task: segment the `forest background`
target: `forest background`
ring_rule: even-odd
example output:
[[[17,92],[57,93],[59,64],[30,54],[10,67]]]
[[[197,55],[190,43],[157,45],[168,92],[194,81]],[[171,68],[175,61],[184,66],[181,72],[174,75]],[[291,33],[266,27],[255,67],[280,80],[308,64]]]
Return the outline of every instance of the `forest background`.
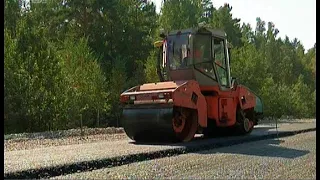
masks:
[[[303,44],[296,38],[292,39],[276,37],[279,31],[272,22],[266,22],[257,17],[255,26],[246,23],[240,24],[240,19],[232,16],[232,5],[227,4],[215,9],[210,0],[166,0],[158,14],[154,3],[144,0],[88,0],[84,1],[74,0],[58,0],[34,1],[26,8],[17,0],[5,0],[4,29],[5,42],[4,73],[4,133],[34,132],[63,129],[77,128],[81,125],[89,127],[97,127],[118,126],[122,111],[119,100],[119,96],[124,90],[139,84],[158,81],[156,70],[156,51],[153,46],[154,41],[160,40],[159,29],[172,30],[196,27],[199,23],[204,22],[211,27],[225,30],[233,47],[231,54],[231,74],[259,95],[263,99],[265,116],[278,118],[282,116],[289,116],[297,118],[306,118],[315,117],[316,107],[316,44],[312,49],[305,50]]]

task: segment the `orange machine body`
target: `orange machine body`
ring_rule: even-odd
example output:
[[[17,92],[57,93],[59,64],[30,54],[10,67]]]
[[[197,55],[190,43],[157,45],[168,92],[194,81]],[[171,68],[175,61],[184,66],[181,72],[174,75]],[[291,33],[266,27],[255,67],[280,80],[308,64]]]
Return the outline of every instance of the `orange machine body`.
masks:
[[[207,127],[207,120],[215,120],[218,127],[226,127],[233,126],[236,122],[236,114],[237,106],[244,110],[254,108],[256,104],[255,96],[244,86],[238,85],[235,89],[225,90],[226,91],[221,90],[219,86],[201,86],[194,80],[190,80],[186,81],[171,81],[155,83],[150,83],[134,87],[121,94],[121,102],[125,104],[129,103],[137,105],[142,104],[147,104],[152,105],[156,104],[159,106],[169,106],[184,107],[197,110],[199,127]]]

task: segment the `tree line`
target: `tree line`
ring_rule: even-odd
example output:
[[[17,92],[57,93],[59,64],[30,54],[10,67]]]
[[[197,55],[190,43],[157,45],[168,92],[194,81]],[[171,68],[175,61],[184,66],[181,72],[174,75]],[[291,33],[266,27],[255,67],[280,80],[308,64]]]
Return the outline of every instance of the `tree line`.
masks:
[[[229,41],[233,47],[231,54],[231,73],[243,84],[247,86],[261,96],[264,106],[265,115],[276,117],[287,115],[298,117],[315,117],[315,47],[306,51],[298,39],[281,38],[277,36],[279,31],[272,22],[266,22],[257,17],[255,30],[250,24],[240,23],[240,19],[232,16],[232,7],[228,4],[215,9],[210,0],[165,0],[161,9],[161,13],[157,13],[154,3],[144,0],[89,0],[85,1],[71,0],[54,0],[31,3],[29,7],[24,8],[17,0],[6,0],[5,4],[4,39],[4,119],[5,133],[30,132],[75,128],[80,126],[95,127],[118,126],[121,115],[121,107],[119,103],[119,96],[124,90],[139,84],[158,81],[156,70],[156,63],[157,53],[153,46],[153,42],[159,39],[159,29],[171,30],[195,27],[201,22],[205,22],[207,26],[225,30]]]

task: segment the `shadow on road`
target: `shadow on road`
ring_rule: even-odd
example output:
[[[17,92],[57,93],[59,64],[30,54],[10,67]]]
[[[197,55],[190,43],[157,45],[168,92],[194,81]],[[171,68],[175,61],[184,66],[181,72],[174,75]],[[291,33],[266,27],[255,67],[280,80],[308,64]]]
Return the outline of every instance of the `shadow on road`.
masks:
[[[216,136],[210,138],[208,137],[204,137],[203,134],[196,134],[196,135],[193,140],[189,142],[175,143],[168,141],[158,140],[158,141],[154,139],[151,135],[143,142],[138,142],[132,141],[128,142],[131,144],[138,145],[145,145],[164,146],[186,146],[193,145],[199,142],[206,142],[204,141],[216,142],[229,141],[227,140],[234,139],[232,140],[239,138],[239,139],[246,138],[250,138],[250,137],[259,135],[264,134],[268,134],[269,129],[274,129],[274,127],[270,126],[261,126],[263,127],[256,126],[250,135],[241,136],[230,133],[231,132],[217,134]]]
[[[268,140],[257,141],[251,146],[245,147],[245,145],[238,148],[240,146],[234,146],[224,147],[212,150],[206,151],[198,151],[194,153],[204,154],[209,153],[214,153],[221,152],[219,153],[237,154],[250,155],[255,156],[274,157],[291,158],[296,158],[305,155],[309,153],[309,151],[298,150],[279,146],[282,140],[274,139],[266,139]],[[213,138],[207,138],[202,136],[197,135],[191,142],[179,143],[157,142],[153,141],[145,142],[136,142],[132,141],[129,143],[136,145],[143,145],[166,146],[185,147],[187,148],[192,147],[196,147],[204,144],[217,145],[222,143],[224,144],[228,144],[228,142],[241,141],[255,137],[270,134],[270,130],[275,128],[271,126],[260,126],[262,127],[257,126],[250,135],[241,136],[221,134]]]
[[[292,159],[303,156],[309,153],[310,153],[310,151],[294,149],[285,147],[279,146],[283,141],[282,140],[274,139],[269,139],[267,140],[259,141],[254,144],[253,144],[246,146],[248,144],[228,147],[226,147],[209,151],[200,151],[196,153],[203,154],[221,153],[234,154],[238,154],[254,156],[272,157],[281,158],[287,158]]]

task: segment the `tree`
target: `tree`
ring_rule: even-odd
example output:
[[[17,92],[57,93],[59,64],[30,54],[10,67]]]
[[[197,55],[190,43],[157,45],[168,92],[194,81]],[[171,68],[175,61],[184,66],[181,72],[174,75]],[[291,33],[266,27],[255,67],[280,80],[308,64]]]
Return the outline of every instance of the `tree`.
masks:
[[[242,35],[240,27],[240,19],[231,17],[233,16],[231,12],[232,8],[229,4],[225,4],[225,5],[221,7],[217,10],[213,12],[213,15],[210,21],[210,25],[214,28],[221,29],[225,31],[226,32],[228,41],[234,46],[237,47],[242,45],[241,42],[241,37]]]
[[[90,47],[88,46],[87,39],[80,38],[80,40],[70,39],[66,39],[63,45],[65,47],[57,53],[60,60],[62,67],[61,73],[64,75],[64,79],[63,84],[65,88],[64,91],[66,95],[66,99],[65,100],[68,107],[68,118],[69,124],[65,124],[65,126],[70,127],[77,127],[80,113],[85,118],[84,124],[91,126],[93,126],[96,119],[96,114],[98,111],[102,113],[106,112],[110,109],[107,104],[107,86],[105,78],[94,54]]]
[[[167,0],[163,3],[163,7],[161,9],[160,24],[161,28],[162,28],[167,31],[197,27],[199,22],[200,23],[202,20],[206,21],[207,16],[209,17],[211,16],[209,11],[208,10],[213,7],[210,7],[209,2],[200,0]],[[207,9],[203,9],[204,6]]]
[[[21,127],[16,129],[23,129],[27,131],[35,131],[48,129],[52,129],[55,119],[55,115],[61,109],[57,109],[54,100],[57,95],[55,92],[59,83],[59,69],[58,62],[55,56],[55,50],[51,43],[45,38],[45,34],[47,34],[47,28],[36,26],[30,27],[29,25],[32,21],[33,17],[32,14],[27,14],[17,21],[17,27],[15,32],[16,36],[15,39],[7,30],[6,37],[7,44],[5,46],[8,50],[5,60],[5,70],[7,73],[6,84],[5,89],[7,101],[5,101],[8,110],[7,115],[11,116]],[[14,83],[10,81],[14,79]],[[18,106],[14,106],[17,104],[21,104]]]

